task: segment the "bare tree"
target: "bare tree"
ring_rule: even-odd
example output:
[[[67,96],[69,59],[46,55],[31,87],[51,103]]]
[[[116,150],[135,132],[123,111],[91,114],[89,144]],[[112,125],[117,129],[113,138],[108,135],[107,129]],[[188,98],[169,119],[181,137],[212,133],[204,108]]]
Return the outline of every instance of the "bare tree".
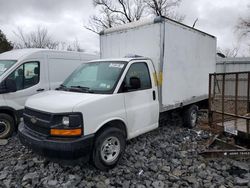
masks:
[[[239,20],[236,26],[236,32],[237,32],[239,37],[239,41],[242,41],[240,40],[244,39],[244,42],[246,46],[247,49],[248,47],[248,55],[250,55],[250,3],[248,6],[248,17],[247,15],[244,19],[243,17],[239,18]]]
[[[29,33],[24,33],[23,29],[19,27],[17,29],[14,33],[16,35],[17,39],[17,40],[14,44],[14,48],[41,48],[56,49],[59,44],[58,42],[54,41],[50,35],[49,36],[48,30],[44,27],[42,27],[38,26],[35,31],[33,31]]]
[[[250,35],[250,13],[248,18],[240,18],[238,23],[236,27],[236,31],[238,31],[240,35],[240,37],[248,37],[246,36]],[[250,10],[250,5],[249,7],[249,12]]]
[[[178,7],[182,0],[93,0],[94,5],[98,10],[98,14],[91,16],[89,20],[89,24],[84,27],[98,34],[101,30],[113,27],[114,26],[123,24],[139,20],[144,17],[152,15],[169,17],[178,21],[182,21],[184,18],[184,16],[179,15],[173,11],[173,8]]]
[[[185,16],[183,15],[181,15],[175,12],[174,9],[179,6],[182,1],[183,0],[145,0],[144,2],[146,3],[147,7],[154,15],[159,16],[164,16],[180,22],[181,22],[184,20]]]
[[[113,27],[113,26],[127,23],[139,20],[143,15],[145,7],[145,5],[144,0],[93,0],[94,6],[98,9],[99,9],[98,15],[94,15],[90,17],[89,24],[84,27],[96,33],[98,33],[102,30],[104,29]]]
[[[110,28],[114,26],[115,24],[115,17],[117,17],[117,15],[113,16],[111,11],[104,7],[101,7],[101,8],[100,12],[98,16],[94,15],[90,17],[88,26],[84,26],[85,28],[98,34],[102,29]]]
[[[236,57],[237,56],[239,51],[239,47],[237,46],[232,47],[234,48],[227,48],[223,49],[219,48],[218,47],[217,52],[221,53],[227,57]]]
[[[67,47],[67,51],[71,51],[84,52],[85,51],[81,46],[78,40],[79,39],[75,39],[75,40],[71,45],[70,43]]]

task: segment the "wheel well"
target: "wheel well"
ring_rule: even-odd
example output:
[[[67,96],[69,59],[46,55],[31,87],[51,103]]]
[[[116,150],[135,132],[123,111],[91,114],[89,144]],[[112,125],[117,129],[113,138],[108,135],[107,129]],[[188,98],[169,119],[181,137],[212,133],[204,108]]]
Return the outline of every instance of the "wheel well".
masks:
[[[209,100],[207,99],[204,100],[199,102],[198,105],[199,109],[208,109],[209,105]]]
[[[127,131],[126,126],[123,121],[119,120],[113,120],[111,121],[106,123],[97,131],[96,135],[98,135],[106,129],[112,127],[117,128],[121,130],[125,133],[125,137],[127,138]]]
[[[0,109],[0,113],[4,113],[10,115],[14,120],[15,124],[16,124],[18,120],[17,121],[17,117],[15,113],[15,112],[9,109]]]

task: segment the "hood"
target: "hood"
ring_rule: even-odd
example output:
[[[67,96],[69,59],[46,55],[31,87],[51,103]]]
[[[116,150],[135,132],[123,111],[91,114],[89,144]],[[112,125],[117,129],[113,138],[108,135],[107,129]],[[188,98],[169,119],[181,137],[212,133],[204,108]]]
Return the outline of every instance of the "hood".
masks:
[[[56,113],[73,112],[74,107],[78,104],[81,103],[82,106],[84,103],[88,103],[92,101],[98,100],[107,96],[107,95],[100,94],[86,93],[80,93],[74,92],[62,91],[52,90],[54,91],[49,91],[38,94],[31,97],[27,99],[25,106],[36,110],[48,112],[52,113]]]

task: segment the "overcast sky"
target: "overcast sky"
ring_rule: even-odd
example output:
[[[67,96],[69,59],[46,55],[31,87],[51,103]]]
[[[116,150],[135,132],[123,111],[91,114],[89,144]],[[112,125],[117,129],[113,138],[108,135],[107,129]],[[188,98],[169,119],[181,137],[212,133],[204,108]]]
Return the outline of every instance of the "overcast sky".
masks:
[[[76,39],[80,42],[82,48],[86,49],[89,51],[99,51],[99,36],[85,29],[82,25],[87,24],[89,16],[94,13],[94,8],[92,4],[92,0],[0,0],[0,29],[6,34],[8,39],[15,42],[15,36],[13,32],[18,26],[23,28],[23,30],[28,32],[33,30],[38,26],[44,26],[48,28],[49,32],[56,40],[71,43]],[[181,5],[177,11],[187,16],[185,17],[184,23],[191,26],[196,18],[199,19],[196,25],[196,28],[216,36],[218,41],[218,46],[221,48],[231,48],[238,45],[238,39],[234,28],[240,16],[245,17],[249,14],[247,9],[247,5],[250,4],[249,0],[183,0]],[[240,54],[243,55],[247,53],[247,51],[243,41],[241,41],[240,49]]]

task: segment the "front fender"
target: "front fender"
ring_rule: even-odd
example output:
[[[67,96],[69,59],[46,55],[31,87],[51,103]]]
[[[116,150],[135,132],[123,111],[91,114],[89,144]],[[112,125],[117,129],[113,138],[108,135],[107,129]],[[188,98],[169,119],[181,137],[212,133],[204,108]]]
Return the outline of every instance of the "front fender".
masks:
[[[74,107],[74,112],[81,112],[83,116],[84,126],[84,135],[94,134],[104,125],[109,122],[113,120],[118,120],[122,121],[127,126],[126,113],[124,102],[124,98],[123,94],[113,94],[111,95],[106,95],[102,97],[97,97],[79,104],[78,105]]]
[[[127,134],[128,132],[128,130],[126,120],[119,117],[115,117],[108,119],[103,122],[96,128],[95,133],[96,133],[103,127],[109,123],[115,121],[119,121],[123,123],[125,127],[126,131]]]

